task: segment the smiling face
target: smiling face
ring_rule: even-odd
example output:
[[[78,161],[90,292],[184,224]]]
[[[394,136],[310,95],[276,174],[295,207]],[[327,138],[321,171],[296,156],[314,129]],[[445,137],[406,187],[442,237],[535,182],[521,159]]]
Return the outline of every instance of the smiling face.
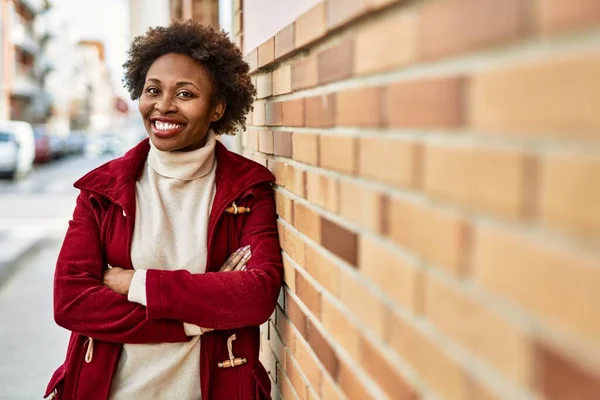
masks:
[[[188,151],[197,149],[205,145],[210,123],[219,120],[222,116],[226,106],[221,102],[211,103],[212,87],[210,72],[195,60],[185,55],[174,53],[168,53],[156,59],[149,68],[139,102],[139,109],[149,136],[156,148],[165,151]]]

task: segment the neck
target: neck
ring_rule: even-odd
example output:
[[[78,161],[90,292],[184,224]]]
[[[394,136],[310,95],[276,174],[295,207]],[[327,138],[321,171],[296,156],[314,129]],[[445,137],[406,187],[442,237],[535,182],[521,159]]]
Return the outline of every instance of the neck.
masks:
[[[158,174],[168,178],[183,180],[193,180],[207,175],[214,167],[216,138],[213,131],[211,129],[205,139],[203,139],[204,145],[189,150],[181,151],[162,151],[156,148],[150,140],[151,147],[148,156],[148,165]]]

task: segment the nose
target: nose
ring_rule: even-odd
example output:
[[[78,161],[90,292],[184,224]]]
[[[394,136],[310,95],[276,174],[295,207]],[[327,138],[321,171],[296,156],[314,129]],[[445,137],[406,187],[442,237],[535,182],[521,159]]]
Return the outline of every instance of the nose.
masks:
[[[162,114],[165,114],[171,112],[176,112],[177,108],[173,101],[167,96],[162,96],[161,98],[156,101],[154,108],[159,112]]]

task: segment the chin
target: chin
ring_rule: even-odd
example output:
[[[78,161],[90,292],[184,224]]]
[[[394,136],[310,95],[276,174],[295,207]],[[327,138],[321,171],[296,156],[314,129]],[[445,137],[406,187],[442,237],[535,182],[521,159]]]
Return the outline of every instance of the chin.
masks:
[[[154,136],[155,135],[150,135],[150,139],[155,147],[159,150],[164,151],[174,151],[178,150],[182,147],[180,143],[172,138],[168,139],[159,138]]]

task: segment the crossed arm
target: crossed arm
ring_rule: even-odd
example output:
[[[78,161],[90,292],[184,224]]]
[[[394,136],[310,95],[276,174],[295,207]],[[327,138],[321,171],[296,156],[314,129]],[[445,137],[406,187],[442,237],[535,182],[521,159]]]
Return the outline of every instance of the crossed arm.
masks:
[[[192,274],[187,271],[170,271],[148,270],[146,277],[147,306],[128,301],[127,297],[116,292],[104,283],[106,281],[99,230],[86,192],[81,193],[58,259],[55,275],[54,296],[54,311],[56,323],[69,330],[100,340],[122,343],[140,343],[183,342],[188,340],[183,323],[218,329],[225,329],[262,324],[272,312],[281,285],[282,266],[276,227],[274,199],[270,187],[264,187],[258,191],[253,211],[248,217],[241,236],[241,246],[252,246],[252,256],[245,270],[199,274]]]

